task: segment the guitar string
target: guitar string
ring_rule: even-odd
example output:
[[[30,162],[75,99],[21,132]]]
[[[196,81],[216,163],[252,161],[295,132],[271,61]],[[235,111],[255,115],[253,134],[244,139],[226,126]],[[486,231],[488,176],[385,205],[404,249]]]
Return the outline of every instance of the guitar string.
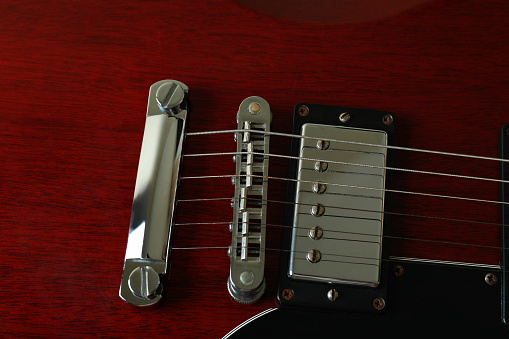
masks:
[[[260,133],[279,136],[294,137],[317,140],[323,140],[331,142],[340,142],[344,143],[401,150],[462,157],[476,159],[508,162],[509,160],[496,158],[486,157],[464,154],[426,150],[402,147],[355,142],[350,141],[319,138],[272,132],[267,132],[256,130],[228,130],[226,131],[217,131],[189,133],[186,135],[198,135],[224,133],[239,133],[249,131],[255,133]],[[483,180],[505,183],[509,182],[504,180],[460,175],[425,171],[368,165],[364,165],[366,167],[379,168],[391,170],[395,170],[432,175],[439,175],[464,179]],[[440,195],[424,193],[371,188],[359,186],[328,183],[332,185],[361,189],[372,189],[398,193],[415,194],[441,198],[457,199],[481,202],[496,203],[504,203],[497,201]],[[337,162],[328,160],[314,159],[273,154],[269,154],[253,152],[225,152],[221,153],[216,153],[188,155],[189,156],[231,155],[242,154],[248,154],[279,157],[292,159],[318,161],[325,161],[331,163],[337,163],[345,165],[363,166],[362,164],[358,164],[343,162]],[[403,237],[392,237],[407,240],[436,242],[457,245],[474,246],[499,249],[497,247],[472,244],[464,244],[434,240],[418,239],[411,239]],[[242,177],[247,175],[227,175],[223,176],[208,176],[182,177],[186,179],[197,179],[227,177]],[[287,178],[267,177],[252,175],[250,177],[262,177],[263,179],[292,180]],[[293,179],[295,181],[314,183],[309,181]],[[269,250],[284,251],[280,249],[265,249]],[[371,258],[371,260],[380,260],[377,258]],[[388,213],[379,211],[376,213]],[[491,224],[489,223],[478,222],[485,224]],[[198,246],[193,249],[199,249]]]
[[[217,152],[215,153],[189,154],[185,154],[184,157],[214,156],[221,155],[246,155],[250,154],[254,155],[279,157],[289,159],[316,161],[321,161],[338,164],[359,166],[373,168],[401,171],[431,175],[435,175],[465,179],[482,180],[490,181],[500,183],[509,183],[509,181],[497,179],[461,175],[446,173],[433,172],[383,166],[370,165],[328,160],[324,159],[319,159],[273,154],[269,154],[257,152]],[[440,198],[447,198],[483,202],[500,203],[504,204],[504,202],[460,197],[452,197],[444,195],[438,195],[423,193],[403,191],[398,191],[386,189],[384,191],[409,194],[415,194]],[[324,183],[326,184],[361,189],[377,189],[359,186],[345,185],[329,183]],[[218,133],[223,131],[214,131],[210,132],[199,132],[193,133],[190,135],[201,135],[205,134]],[[325,139],[310,137],[311,139],[318,140],[323,140]],[[262,133],[264,131],[252,130],[248,130],[250,131]],[[459,156],[464,156],[456,153],[450,153]],[[209,178],[217,178],[220,176],[212,176]],[[495,158],[486,158],[490,160],[495,160]],[[231,131],[244,131],[242,130],[228,130]],[[467,155],[467,157],[480,157]],[[368,144],[369,145],[377,146],[378,145]],[[206,176],[202,176],[201,178],[206,178]],[[434,150],[430,152],[436,153]],[[285,179],[289,181],[293,179]],[[190,177],[182,177],[185,178],[192,178]]]
[[[356,235],[362,235],[389,239],[422,242],[434,243],[447,245],[460,246],[481,248],[490,249],[503,250],[507,249],[504,247],[485,245],[465,243],[441,240],[425,239],[405,237],[398,236],[378,235],[365,233],[355,232],[350,232],[338,230],[324,230],[324,232],[327,232]],[[231,222],[213,222],[209,223],[177,223],[173,225],[176,227],[180,227],[216,225],[229,225]],[[286,225],[282,225],[265,223],[267,224],[263,225],[269,228],[296,229],[299,230],[309,230],[309,228],[303,227],[297,227]],[[319,239],[337,240],[350,241],[355,241],[357,240],[349,239],[327,238],[323,237]],[[372,243],[380,244],[380,241],[372,241]],[[305,235],[300,237],[306,237]]]
[[[398,240],[434,243],[451,246],[463,246],[498,250],[507,248],[497,246],[483,245],[431,239],[423,239],[406,237],[368,234],[369,233],[349,232],[337,230],[324,230],[328,233],[335,233],[359,235],[372,236],[379,238],[384,238]],[[326,208],[332,208],[370,212],[384,214],[390,214],[410,217],[414,217],[439,220],[445,221],[460,222],[498,226],[506,226],[502,224],[479,221],[469,220],[431,216],[414,215],[410,214],[376,211],[364,209],[358,209],[335,206],[326,206]],[[241,198],[196,198],[194,199],[182,199],[178,202],[189,202],[225,200],[235,201]],[[221,224],[226,225],[231,223],[229,222],[206,222],[204,223],[177,223],[173,226],[185,226],[187,227],[193,225],[199,226],[206,225],[216,225]],[[301,205],[307,206],[311,206],[314,204],[280,201],[265,199],[266,203],[275,203]],[[265,227],[274,227],[294,229],[309,229],[305,227],[295,227],[291,226],[266,223]],[[333,238],[325,237],[321,239],[324,239],[346,241],[360,241],[355,239]],[[251,200],[258,201],[263,203],[264,199],[258,199],[248,198],[245,200]],[[380,241],[370,241],[373,243],[380,244]],[[369,258],[373,260],[378,260],[378,258]],[[300,237],[307,238],[307,236],[298,236]]]
[[[326,208],[331,208],[351,211],[366,212],[399,216],[413,218],[421,218],[462,223],[469,223],[479,225],[484,225],[502,227],[509,226],[501,223],[493,222],[479,221],[444,217],[430,216],[412,214],[395,212],[383,211],[356,208],[327,205],[322,205]],[[312,206],[315,204],[307,203],[295,202],[281,201],[269,199],[262,199],[248,198],[245,200],[257,201],[263,203],[269,203],[293,205]],[[226,200],[234,202],[242,200],[239,198],[228,198],[205,198],[183,199],[179,199],[178,202],[191,202],[216,201]],[[212,224],[208,222],[203,223],[187,223],[190,224]],[[323,215],[327,217],[327,214]],[[224,223],[223,221],[218,223]]]
[[[428,197],[449,199],[466,201],[495,204],[509,205],[509,202],[473,198],[454,196],[436,194],[419,192],[406,191],[383,188],[368,187],[362,186],[343,184],[324,182],[318,182],[321,184],[342,187],[360,189],[373,190],[377,191],[401,194],[415,195]],[[239,174],[226,174],[224,175],[216,175],[194,176],[183,176],[179,178],[183,180],[198,179],[212,179],[240,177],[248,177],[284,181],[290,181],[302,183],[309,183],[314,184],[316,181],[288,178],[284,178],[271,176]]]
[[[400,262],[406,259],[406,260],[416,264],[431,265],[436,265],[451,264],[455,266],[460,266],[464,268],[486,271],[488,269],[494,271],[502,271],[503,269],[498,265],[478,263],[471,263],[430,259],[397,257],[392,256],[388,258],[374,258],[350,256],[334,254],[322,253],[322,256],[341,256],[349,258],[382,262]],[[171,250],[179,251],[198,250],[209,250],[214,249],[229,250],[231,246],[192,246],[190,247],[171,247]],[[320,261],[358,265],[370,265],[379,266],[376,264],[362,263],[354,261],[337,260],[325,259],[321,258]],[[276,248],[272,248],[264,247],[259,250],[274,252],[280,252],[291,253],[291,250]],[[294,251],[292,252],[306,254],[309,252],[301,251]],[[308,260],[305,258],[293,258],[299,260]],[[171,259],[174,259],[173,255]]]
[[[363,235],[373,236],[397,240],[414,241],[434,243],[451,246],[463,246],[490,249],[497,249],[495,250],[506,249],[497,246],[493,246],[476,244],[472,244],[448,241],[443,240],[423,239],[405,237],[381,235],[383,236],[357,232],[348,232],[337,230],[325,230],[328,234],[329,232],[346,234]],[[188,227],[192,225],[200,226],[207,225],[229,225],[231,222],[210,222],[206,223],[177,223],[173,226]],[[493,223],[466,220],[445,218],[424,216],[416,216],[418,217],[447,220],[468,222],[478,224],[495,224]],[[291,229],[309,229],[304,227],[296,227],[284,225],[268,224],[266,222],[265,227],[275,227]],[[342,239],[325,237],[321,239],[349,241],[360,241],[353,239]],[[210,199],[188,199],[185,201],[192,202],[203,200],[212,200]],[[379,260],[376,258],[358,257],[366,259]],[[371,241],[371,243],[381,244],[379,241]],[[206,248],[229,248],[227,247],[209,247]],[[231,198],[222,198],[222,200],[231,200]],[[347,209],[349,208],[338,207],[334,208]],[[303,251],[296,251],[294,252],[307,253]],[[301,236],[299,237],[308,238],[305,236]],[[290,203],[288,202],[279,202],[282,203]],[[302,204],[305,205],[312,205],[310,204]],[[383,213],[382,211],[377,213]]]
[[[172,250],[187,250],[208,249],[229,249],[229,246],[204,246],[202,247],[172,247]],[[357,259],[367,260],[380,261],[384,258],[375,258],[356,256],[336,254],[322,253],[322,256],[329,256],[350,258]],[[299,253],[306,254],[309,252],[294,250],[295,251],[290,250],[264,247],[266,248],[260,248],[260,251],[273,251],[291,253]],[[323,257],[320,261],[340,262],[344,263],[357,264],[364,265],[362,264],[373,265],[377,264],[368,263],[370,264],[351,261],[349,262],[341,260],[337,260],[323,259]],[[294,258],[299,260],[302,258]]]
[[[410,241],[414,241],[445,244],[446,245],[462,246],[477,247],[489,249],[506,249],[498,246],[464,243],[440,240],[414,238],[395,236],[379,235],[357,232],[350,232],[338,230],[323,230],[328,233],[336,233],[358,235],[372,236],[374,237]],[[479,221],[449,218],[417,215],[400,213],[373,211],[375,210],[347,208],[348,207],[329,206],[323,206],[327,208],[334,208],[346,210],[350,210],[397,215],[401,216],[431,219],[446,221],[459,222],[497,226],[507,226],[502,224]],[[177,223],[173,226],[187,227],[189,226],[218,225],[228,225],[232,222],[228,222],[224,222],[184,223]],[[230,201],[240,200],[240,198],[207,198],[201,199],[191,199],[179,200],[179,202],[194,202],[216,200],[232,200]],[[304,227],[298,227],[266,223],[265,226],[270,227],[287,228],[292,229],[307,230],[310,228]],[[312,206],[313,204],[279,201],[267,199],[266,202],[269,203],[292,204],[297,205]],[[325,239],[350,241],[352,239],[323,238]],[[252,200],[259,201],[263,203],[264,199],[254,199],[250,198],[247,200]],[[381,242],[372,242],[376,244]]]
[[[324,205],[325,208],[333,208],[347,210],[352,210],[366,212],[385,214],[389,214],[412,217],[416,217],[448,221],[469,223],[482,224],[486,225],[507,226],[499,223],[494,223],[478,221],[459,219],[439,217],[431,216],[424,216],[408,214],[381,211],[377,211],[364,209],[358,209],[336,206]],[[179,202],[193,202],[209,200],[229,200],[231,201],[240,200],[240,198],[212,198],[210,199],[180,199]],[[312,206],[315,204],[309,204],[294,202],[285,202],[266,199],[267,202],[279,203],[299,205],[305,205]],[[263,205],[263,199],[246,198],[247,201],[260,201]],[[409,239],[407,240],[423,241],[423,239]],[[455,198],[453,197],[447,196],[447,198]],[[472,244],[470,246],[476,246],[478,245]],[[461,244],[463,245],[468,246],[469,244]],[[487,201],[490,202],[497,202],[495,201]],[[485,247],[490,248],[490,245]],[[458,243],[457,243],[457,245],[462,245]]]
[[[438,151],[414,148],[390,145],[383,145],[352,141],[336,139],[331,139],[316,137],[269,131],[265,131],[250,129],[230,129],[228,130],[207,131],[193,132],[187,132],[185,136],[197,136],[218,134],[231,133],[238,133],[249,132],[254,133],[292,138],[308,139],[317,141],[321,140],[325,141],[342,143],[365,146],[384,148],[398,150],[425,153],[457,157],[461,157],[480,160],[484,160],[502,162],[509,162],[509,159],[498,158],[483,156],[473,155],[458,153]]]
[[[209,153],[202,153],[184,154],[183,157],[193,157],[216,156],[224,156],[231,155],[229,156],[244,155],[255,155],[273,157],[296,160],[312,161],[317,162],[326,162],[332,164],[348,165],[361,167],[381,169],[406,172],[420,174],[433,175],[465,179],[489,181],[499,183],[509,183],[509,180],[506,180],[490,178],[454,174],[429,171],[407,169],[405,168],[400,168],[385,166],[381,166],[357,163],[354,163],[314,158],[301,157],[285,155],[269,153],[255,152],[213,152]]]

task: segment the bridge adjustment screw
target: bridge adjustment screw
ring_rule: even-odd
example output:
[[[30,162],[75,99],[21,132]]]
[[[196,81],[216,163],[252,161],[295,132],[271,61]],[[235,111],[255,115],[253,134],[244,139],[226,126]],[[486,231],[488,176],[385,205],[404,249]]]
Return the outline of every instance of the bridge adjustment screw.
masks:
[[[253,102],[249,104],[248,110],[250,114],[255,115],[259,114],[261,111],[261,106],[260,104],[256,102]]]
[[[240,279],[243,284],[248,285],[252,284],[254,280],[255,277],[253,272],[247,271],[245,271],[240,274]]]

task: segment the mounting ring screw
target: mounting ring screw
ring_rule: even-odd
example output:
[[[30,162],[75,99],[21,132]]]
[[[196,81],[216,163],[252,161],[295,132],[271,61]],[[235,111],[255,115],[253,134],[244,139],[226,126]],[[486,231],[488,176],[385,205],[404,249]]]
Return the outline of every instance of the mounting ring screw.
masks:
[[[404,275],[404,270],[403,266],[399,265],[395,265],[393,268],[393,272],[394,276],[398,277],[402,277],[400,276]]]
[[[349,121],[351,117],[349,113],[348,112],[344,112],[340,114],[339,119],[342,123],[345,123]]]
[[[489,273],[485,275],[485,281],[488,285],[492,286],[496,284],[497,282],[497,277],[496,275],[492,273]]]
[[[392,124],[393,120],[393,118],[391,114],[387,114],[382,117],[382,121],[385,125],[389,125]]]
[[[299,106],[298,111],[299,115],[305,117],[303,116],[307,116],[309,114],[309,110],[307,106],[304,105],[300,105],[302,106]]]
[[[338,291],[336,289],[332,289],[328,291],[327,296],[330,301],[336,301],[338,299],[339,295]]]
[[[283,289],[283,290],[281,294],[282,298],[288,301],[289,300],[291,300],[293,298],[294,294],[293,290],[286,288],[288,289]]]
[[[375,310],[380,311],[384,309],[385,307],[385,300],[383,298],[379,297],[379,298],[374,299],[372,304],[375,309]]]

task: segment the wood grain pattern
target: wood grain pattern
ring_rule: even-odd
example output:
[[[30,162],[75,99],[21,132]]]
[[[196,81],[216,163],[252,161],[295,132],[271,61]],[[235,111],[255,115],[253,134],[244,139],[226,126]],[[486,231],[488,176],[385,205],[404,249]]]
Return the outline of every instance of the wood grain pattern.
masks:
[[[264,97],[272,106],[274,131],[289,132],[293,105],[300,101],[392,111],[397,119],[397,143],[403,146],[497,157],[497,130],[509,120],[508,19],[509,3],[502,0],[435,1],[377,21],[346,25],[322,25],[293,22],[266,16],[230,0],[166,1],[21,1],[5,0],[0,3],[0,103],[2,118],[0,141],[3,162],[0,198],[2,209],[0,241],[3,255],[0,265],[0,329],[6,336],[220,337],[249,317],[275,304],[277,251],[268,252],[268,292],[262,303],[245,306],[232,302],[226,289],[229,262],[225,250],[173,251],[171,277],[165,285],[164,303],[156,309],[140,310],[123,303],[118,294],[149,86],[160,79],[173,78],[188,84],[192,93],[188,131],[215,130],[235,127],[235,114],[241,101],[252,94]],[[498,226],[471,224],[394,217],[393,236],[498,246]],[[395,195],[396,212],[456,218],[497,223],[497,206]],[[455,246],[417,240],[394,240],[391,254],[498,264],[498,250],[490,247]],[[497,199],[497,184],[403,174],[394,182],[397,189]],[[396,155],[397,167],[492,177],[497,177],[497,164],[402,152]],[[228,246],[230,238],[227,225],[176,227],[175,246]],[[176,222],[230,221],[232,212],[227,201],[198,204],[181,203]],[[231,197],[233,193],[228,179],[211,182],[182,181],[182,197]],[[231,174],[234,168],[230,156],[201,159],[185,159],[183,171],[188,174]],[[186,152],[233,151],[235,145],[231,134],[207,138],[187,137]],[[274,153],[286,154],[289,143],[283,137],[271,140]],[[271,174],[285,176],[285,160],[270,162]],[[274,201],[283,196],[284,183],[274,182],[269,190]],[[271,223],[280,223],[282,207],[271,204]],[[268,246],[279,247],[278,228],[269,232]]]

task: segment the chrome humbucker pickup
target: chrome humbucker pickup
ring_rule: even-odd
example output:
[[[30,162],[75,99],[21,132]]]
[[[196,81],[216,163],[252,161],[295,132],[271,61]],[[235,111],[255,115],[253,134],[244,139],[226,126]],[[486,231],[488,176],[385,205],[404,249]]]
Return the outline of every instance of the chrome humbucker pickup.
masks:
[[[296,106],[294,116],[293,134],[298,135],[292,143],[289,175],[290,179],[285,214],[281,259],[281,268],[278,299],[282,306],[300,307],[318,307],[358,311],[379,312],[385,308],[387,284],[387,205],[388,200],[387,187],[390,177],[389,164],[391,160],[390,143],[394,135],[393,117],[391,113],[331,106],[301,104]]]
[[[232,234],[232,243],[229,250],[230,260],[230,274],[227,285],[230,295],[237,301],[241,303],[251,303],[257,300],[263,295],[266,286],[264,275],[265,253],[266,212],[269,141],[269,135],[261,132],[270,132],[270,125],[272,117],[269,105],[265,100],[259,97],[249,97],[242,102],[237,115],[238,129],[243,131],[234,134],[237,142],[237,152],[234,158],[236,165],[236,173],[232,181],[235,186],[235,193],[232,201],[233,213],[233,220],[230,226]]]
[[[308,123],[303,125],[301,134],[312,139],[301,139],[300,156],[297,178],[296,205],[294,214],[289,276],[298,279],[331,281],[375,287],[379,282],[383,221],[383,215],[386,155],[386,148],[365,145],[387,145],[387,136],[385,132],[338,126],[321,125]],[[350,144],[331,140],[349,141],[363,144]]]

